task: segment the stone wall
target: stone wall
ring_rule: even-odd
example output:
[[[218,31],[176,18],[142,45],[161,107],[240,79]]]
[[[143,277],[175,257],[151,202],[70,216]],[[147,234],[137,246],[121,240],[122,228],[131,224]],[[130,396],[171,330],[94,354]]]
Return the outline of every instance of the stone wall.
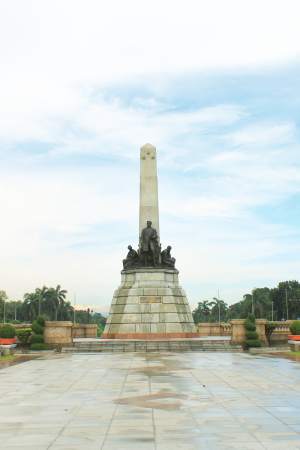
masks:
[[[218,323],[199,323],[198,325],[198,329],[199,337],[212,336],[231,336],[231,326],[230,324]]]
[[[45,344],[49,350],[56,349],[60,352],[62,347],[73,346],[72,330],[73,324],[71,321],[59,321],[57,322],[46,322],[45,326],[44,331]]]
[[[97,338],[97,330],[98,326],[95,324],[82,324],[80,325],[73,325],[73,338]]]
[[[288,335],[290,334],[289,325],[294,321],[287,321],[285,322],[278,322],[278,326],[275,330],[270,337],[270,347],[281,346],[288,346]],[[245,334],[246,330],[243,324],[245,319],[234,319],[230,321],[231,325],[231,345],[241,345],[246,348],[245,342],[246,338]],[[268,321],[265,319],[256,319],[255,322],[256,327],[256,331],[259,335],[258,339],[259,339],[263,347],[269,347],[269,343],[265,331],[265,326]]]
[[[73,346],[73,338],[97,338],[97,330],[98,326],[96,324],[86,325],[88,324],[79,325],[75,325],[70,321],[66,321],[50,322],[50,321],[45,323],[44,334],[45,344],[49,350],[56,349],[60,351],[62,347]],[[16,324],[18,325],[11,324],[16,329],[20,329],[29,328],[32,326],[29,324]],[[24,345],[18,338],[16,342],[19,347]],[[28,342],[30,345],[30,337]],[[2,326],[0,323],[0,327]]]

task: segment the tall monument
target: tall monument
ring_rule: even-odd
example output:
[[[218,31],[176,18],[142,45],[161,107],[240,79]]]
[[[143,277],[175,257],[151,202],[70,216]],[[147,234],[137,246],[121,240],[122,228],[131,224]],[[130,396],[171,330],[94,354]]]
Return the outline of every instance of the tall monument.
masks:
[[[159,222],[158,199],[157,172],[156,152],[156,148],[150,144],[146,144],[141,148],[140,157],[140,200],[139,223],[139,236],[141,236],[141,231],[145,228],[147,221],[151,221],[153,226],[156,230],[159,237]]]
[[[139,242],[137,252],[129,244],[127,257],[123,261],[123,269],[121,273],[121,284],[114,294],[104,332],[101,338],[123,339],[187,338],[198,337],[191,312],[185,292],[179,284],[178,276],[179,272],[175,267],[176,260],[171,255],[171,245],[162,251],[160,243],[158,199],[156,148],[150,144],[146,144],[141,148],[140,157],[140,204],[139,227]]]

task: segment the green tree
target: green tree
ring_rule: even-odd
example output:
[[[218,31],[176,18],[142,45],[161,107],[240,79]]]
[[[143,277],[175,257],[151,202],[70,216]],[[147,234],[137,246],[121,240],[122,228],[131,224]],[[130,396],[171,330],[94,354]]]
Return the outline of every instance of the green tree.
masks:
[[[70,301],[62,301],[59,308],[60,320],[64,320],[65,321],[69,320],[73,320],[74,314],[74,309]]]
[[[220,300],[215,297],[213,297],[213,301],[208,304],[212,306],[213,306],[211,312],[214,317],[218,322],[219,320],[219,310],[220,312],[220,316],[221,322],[223,322],[227,311],[228,309],[228,305],[222,300]]]
[[[35,316],[36,318],[39,310],[39,296],[36,292],[34,293],[26,293],[24,294],[24,298],[25,314],[32,323]]]
[[[54,304],[55,310],[55,321],[57,321],[57,314],[59,311],[60,315],[60,320],[65,320],[62,318],[65,305],[64,305],[66,297],[67,291],[68,290],[62,290],[60,285],[56,285],[58,286],[54,289],[55,288],[50,288],[50,296],[49,296]]]
[[[48,310],[46,311],[51,310],[52,306],[51,306],[53,302],[52,297],[51,291],[44,285],[43,288],[36,288],[36,290],[35,291],[38,296],[39,302],[39,315],[41,315],[44,304],[45,304],[45,309]]]
[[[211,309],[210,311],[209,306],[211,306],[211,303],[207,300],[203,300],[203,301],[198,303],[198,305],[200,308],[200,309],[205,317],[205,323],[207,320],[207,316],[211,313]]]
[[[278,316],[276,320],[286,319],[286,313],[287,309],[286,302],[286,293],[288,299],[296,297],[300,289],[300,283],[296,280],[290,280],[288,281],[284,281],[279,283],[277,287],[270,290],[269,297],[273,303],[274,311],[278,311]],[[295,311],[295,308],[291,309],[291,304],[287,304],[290,311],[289,314],[289,319],[297,319],[297,315],[299,314],[299,306]]]

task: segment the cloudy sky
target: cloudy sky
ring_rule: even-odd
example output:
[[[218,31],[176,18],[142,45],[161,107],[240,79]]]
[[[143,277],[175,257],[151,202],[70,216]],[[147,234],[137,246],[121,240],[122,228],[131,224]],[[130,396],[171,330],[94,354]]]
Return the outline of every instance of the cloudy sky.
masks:
[[[102,312],[108,311],[113,292],[120,283],[121,260],[126,256],[128,243],[136,248],[138,242],[139,148],[148,142],[157,147],[160,214],[160,233],[163,246],[172,245],[181,283],[186,290],[192,309],[201,301],[219,295],[229,304],[238,301],[254,287],[273,287],[285,279],[299,279],[299,237],[300,151],[299,120],[300,86],[300,53],[299,0],[154,0],[150,2],[130,0],[63,0],[16,0],[9,2],[2,0],[0,4],[0,186],[1,228],[0,289],[6,290],[10,300],[17,300],[37,287],[62,285],[72,302],[76,292],[78,305]]]

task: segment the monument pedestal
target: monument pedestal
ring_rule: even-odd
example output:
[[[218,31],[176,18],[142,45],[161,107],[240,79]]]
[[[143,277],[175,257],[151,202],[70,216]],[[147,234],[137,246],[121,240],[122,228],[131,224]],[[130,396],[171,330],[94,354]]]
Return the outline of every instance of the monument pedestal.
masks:
[[[175,269],[145,268],[125,270],[121,272],[121,286],[115,291],[102,339],[149,339],[192,338],[198,337],[191,312],[185,292],[179,284],[178,277],[179,271]]]

